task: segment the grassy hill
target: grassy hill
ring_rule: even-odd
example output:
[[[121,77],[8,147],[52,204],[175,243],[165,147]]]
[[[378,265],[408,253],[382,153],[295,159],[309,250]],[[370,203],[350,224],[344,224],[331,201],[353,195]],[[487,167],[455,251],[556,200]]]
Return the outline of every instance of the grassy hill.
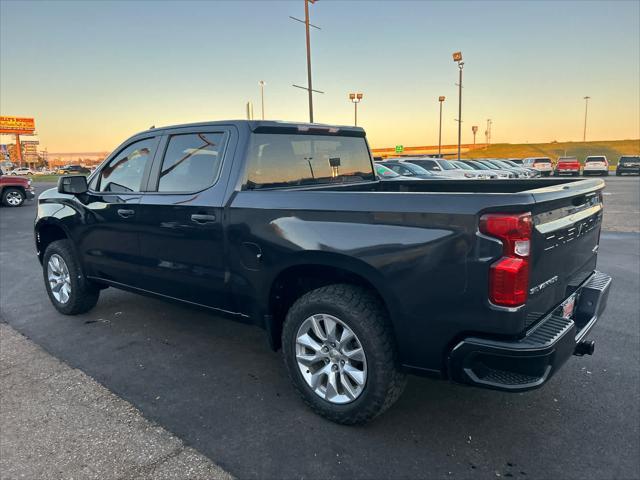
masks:
[[[560,156],[575,156],[583,163],[586,156],[595,155],[605,155],[611,164],[616,164],[621,155],[640,155],[640,139],[633,140],[578,142],[560,142],[533,144],[493,144],[483,149],[474,150],[462,155],[465,158],[521,158],[537,156],[543,156],[550,157],[555,160]]]

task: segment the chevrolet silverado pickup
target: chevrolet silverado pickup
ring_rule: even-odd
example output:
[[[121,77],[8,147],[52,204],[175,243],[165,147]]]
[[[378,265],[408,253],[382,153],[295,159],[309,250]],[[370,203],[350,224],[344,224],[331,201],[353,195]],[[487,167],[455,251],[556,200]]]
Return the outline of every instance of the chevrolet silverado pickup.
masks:
[[[601,179],[576,179],[379,181],[364,132],[361,128],[266,121],[222,121],[150,129],[127,139],[89,176],[68,176],[39,196],[34,238],[49,298],[57,311],[70,315],[88,312],[97,302],[101,289],[112,287],[199,306],[240,321],[263,327],[272,349],[282,349],[285,365],[294,386],[311,409],[337,423],[364,423],[388,409],[400,395],[408,372],[501,391],[520,392],[540,387],[573,355],[593,354],[594,342],[585,339],[604,311],[612,278],[595,270],[603,212]]]

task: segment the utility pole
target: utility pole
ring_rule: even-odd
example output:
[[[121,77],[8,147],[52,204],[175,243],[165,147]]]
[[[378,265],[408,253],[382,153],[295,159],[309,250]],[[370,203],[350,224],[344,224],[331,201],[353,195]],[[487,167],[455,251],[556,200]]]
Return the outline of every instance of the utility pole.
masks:
[[[267,83],[263,80],[258,81],[260,87],[261,93],[261,115],[263,121],[265,118],[264,98],[264,87]]]
[[[462,56],[461,52],[453,52],[453,58],[454,62],[457,62],[459,70],[459,81],[458,85],[459,89],[459,101],[458,124],[458,159],[462,158],[461,157],[461,135],[462,113],[462,76],[464,63],[462,60]]]
[[[306,88],[295,84],[292,86],[307,90],[308,94],[309,112],[310,123],[314,123],[313,108],[313,92],[324,93],[323,91],[313,90],[312,85],[311,60],[310,33],[310,26],[320,30],[320,28],[310,23],[309,16],[309,3],[314,3],[318,0],[304,0],[305,4],[305,20],[303,21],[294,17],[290,16],[290,18],[297,21],[305,24],[306,40],[307,75],[308,79],[308,84]]]
[[[590,96],[586,96],[582,98],[585,100],[585,114],[584,121],[583,138],[583,142],[587,141],[586,140],[587,117],[588,107],[588,102],[591,97]]]
[[[354,125],[357,126],[357,110],[358,104],[362,99],[364,94],[360,93],[349,93],[349,98],[352,103],[354,103],[355,112],[354,113]]]
[[[491,142],[491,135],[492,121],[491,119],[487,119],[487,126],[485,132],[485,142],[488,146]]]
[[[445,96],[439,96],[438,101],[439,99],[439,135],[438,152],[438,156],[441,157],[441,147],[442,141],[441,143],[442,127],[442,115],[443,103],[445,100]]]

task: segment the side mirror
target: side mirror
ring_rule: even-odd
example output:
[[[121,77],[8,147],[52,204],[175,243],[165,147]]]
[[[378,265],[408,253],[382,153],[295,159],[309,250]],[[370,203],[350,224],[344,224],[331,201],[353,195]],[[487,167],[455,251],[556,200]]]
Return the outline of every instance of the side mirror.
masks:
[[[438,171],[441,171],[441,168],[439,166],[435,166],[431,169]]]
[[[58,181],[58,192],[64,194],[77,195],[85,193],[88,191],[88,186],[86,177],[82,175],[76,175],[72,176],[67,176],[61,177]]]

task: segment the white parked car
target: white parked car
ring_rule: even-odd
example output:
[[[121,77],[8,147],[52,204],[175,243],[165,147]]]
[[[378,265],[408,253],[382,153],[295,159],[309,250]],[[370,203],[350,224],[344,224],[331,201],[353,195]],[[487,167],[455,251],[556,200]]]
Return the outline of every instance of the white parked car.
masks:
[[[550,176],[553,171],[553,167],[552,160],[547,157],[532,157],[523,159],[522,166],[529,168],[533,168],[541,172],[541,175],[546,176]]]
[[[583,175],[609,175],[609,165],[606,156],[588,156],[586,158],[583,170]]]
[[[14,169],[8,174],[18,176],[30,175],[34,175],[35,171],[28,167],[18,167]]]

